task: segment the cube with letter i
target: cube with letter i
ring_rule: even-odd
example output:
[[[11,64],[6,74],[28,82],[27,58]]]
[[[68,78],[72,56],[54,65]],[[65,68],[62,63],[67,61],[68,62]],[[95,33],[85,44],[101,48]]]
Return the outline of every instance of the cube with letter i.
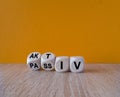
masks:
[[[70,58],[67,56],[58,56],[60,57],[56,57],[55,66],[55,70],[58,72],[65,72],[69,71],[70,65],[69,66],[70,62]]]

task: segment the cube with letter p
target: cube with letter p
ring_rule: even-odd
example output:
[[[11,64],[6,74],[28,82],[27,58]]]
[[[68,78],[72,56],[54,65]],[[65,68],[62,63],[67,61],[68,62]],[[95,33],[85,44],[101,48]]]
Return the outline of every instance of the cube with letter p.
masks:
[[[29,54],[27,58],[27,65],[30,69],[35,70],[39,70],[40,69],[41,59],[41,54],[38,52],[33,52]]]

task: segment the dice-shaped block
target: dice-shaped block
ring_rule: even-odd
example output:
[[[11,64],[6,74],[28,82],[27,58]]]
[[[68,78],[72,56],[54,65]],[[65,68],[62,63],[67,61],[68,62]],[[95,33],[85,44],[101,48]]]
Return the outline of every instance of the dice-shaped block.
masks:
[[[33,52],[29,54],[27,58],[27,65],[30,69],[35,70],[39,70],[40,69],[41,59],[41,54],[38,52]]]
[[[72,56],[74,57],[70,57],[70,71],[73,72],[83,72],[84,70],[84,58],[80,56]]]
[[[56,57],[55,66],[55,70],[58,72],[66,72],[70,70],[70,58],[66,56],[59,56],[61,57]]]
[[[45,52],[47,53],[42,54],[41,59],[41,67],[45,70],[53,70],[55,66],[55,58],[56,58],[54,54],[50,52]]]

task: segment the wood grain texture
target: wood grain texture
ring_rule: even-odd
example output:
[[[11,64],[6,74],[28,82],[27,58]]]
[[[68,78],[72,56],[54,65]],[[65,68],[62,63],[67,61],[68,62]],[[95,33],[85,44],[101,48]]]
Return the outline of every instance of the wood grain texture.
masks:
[[[120,65],[118,64],[114,65],[116,64],[88,64],[85,66],[85,70],[84,73],[73,73],[69,72],[65,73],[58,73],[55,71],[33,71],[29,70],[25,64],[0,64],[0,97],[120,97]]]

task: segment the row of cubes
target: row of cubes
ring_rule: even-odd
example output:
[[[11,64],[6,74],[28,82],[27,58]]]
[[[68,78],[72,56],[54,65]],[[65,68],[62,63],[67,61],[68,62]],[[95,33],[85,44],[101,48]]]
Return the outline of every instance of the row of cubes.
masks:
[[[83,72],[84,70],[84,58],[80,56],[74,56],[70,57],[66,56],[58,56],[56,57],[53,53],[49,52],[47,52],[41,55],[39,52],[34,52],[30,53],[27,57],[27,66],[32,70],[39,70],[41,68],[45,70],[49,70],[47,71],[54,70],[54,69],[58,72],[65,72],[69,71],[74,72]]]

